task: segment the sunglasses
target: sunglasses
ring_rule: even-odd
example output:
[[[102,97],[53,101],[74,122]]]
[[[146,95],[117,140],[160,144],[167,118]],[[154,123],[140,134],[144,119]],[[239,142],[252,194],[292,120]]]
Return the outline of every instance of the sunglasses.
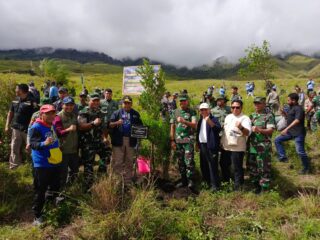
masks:
[[[241,109],[241,107],[239,106],[232,106],[231,109]]]

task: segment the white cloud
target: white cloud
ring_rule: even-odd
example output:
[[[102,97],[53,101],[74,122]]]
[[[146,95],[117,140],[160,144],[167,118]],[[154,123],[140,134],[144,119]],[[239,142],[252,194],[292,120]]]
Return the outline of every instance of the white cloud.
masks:
[[[244,49],[253,43],[260,44],[265,39],[271,43],[273,53],[288,51],[299,51],[309,54],[320,50],[319,42],[320,30],[318,18],[320,6],[320,1],[312,0],[197,0],[139,0],[135,1],[129,0],[43,0],[0,0],[0,49],[45,47],[74,48],[81,50],[88,50],[101,51],[115,58],[129,57],[134,58],[145,56],[157,60],[178,65],[193,66],[208,63],[221,56],[225,56],[231,60],[236,60],[244,54]]]

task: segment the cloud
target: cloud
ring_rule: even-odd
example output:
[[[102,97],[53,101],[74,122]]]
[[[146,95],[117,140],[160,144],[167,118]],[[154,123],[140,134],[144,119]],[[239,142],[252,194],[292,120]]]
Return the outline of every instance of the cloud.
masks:
[[[231,60],[235,60],[244,55],[244,49],[254,43],[260,45],[265,38],[270,42],[273,53],[296,51],[311,54],[320,50],[319,42],[320,30],[318,18],[320,6],[320,1],[312,0],[218,0],[134,0],[45,0],[12,0],[8,1],[0,0],[0,49],[25,48],[31,48],[48,46],[58,48],[75,48],[81,50],[101,51],[115,58],[122,58],[126,57],[135,58],[144,56],[157,60],[181,66],[193,66],[209,63],[219,57],[224,56]]]

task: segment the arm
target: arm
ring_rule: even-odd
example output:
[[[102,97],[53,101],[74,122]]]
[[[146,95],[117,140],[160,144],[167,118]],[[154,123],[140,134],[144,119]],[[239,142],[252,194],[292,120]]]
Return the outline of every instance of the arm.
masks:
[[[122,125],[122,121],[123,122],[121,118],[120,120],[117,114],[117,111],[115,112],[111,115],[109,126],[110,128],[114,128]]]
[[[91,122],[87,123],[87,120],[85,116],[80,116],[82,115],[78,116],[79,130],[82,131],[86,131],[91,130],[94,126],[94,122]]]
[[[35,150],[39,150],[43,149],[48,145],[50,144],[48,140],[47,142],[47,138],[46,141],[41,141],[41,134],[37,129],[33,128],[31,128],[29,132],[30,136],[30,144],[31,148]]]
[[[12,111],[9,111],[7,115],[6,125],[5,128],[5,132],[8,132],[9,130],[10,125],[12,121],[14,114]]]
[[[56,128],[56,132],[58,137],[62,137],[68,134],[69,130],[70,129],[64,129],[63,126],[61,118],[58,116],[56,116],[53,124],[54,124]]]

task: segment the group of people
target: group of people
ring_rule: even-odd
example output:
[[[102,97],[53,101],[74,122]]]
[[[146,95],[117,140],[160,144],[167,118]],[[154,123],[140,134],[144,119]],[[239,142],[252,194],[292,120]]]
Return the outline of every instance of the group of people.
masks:
[[[131,136],[131,127],[142,124],[139,113],[132,108],[133,99],[129,96],[124,96],[120,102],[113,100],[112,90],[95,91],[90,95],[85,88],[79,95],[78,105],[65,87],[52,84],[44,89],[44,97],[37,101],[34,92],[34,84],[19,84],[16,88],[17,99],[13,101],[8,113],[5,131],[12,129],[11,151],[9,163],[12,170],[22,164],[23,146],[26,145],[26,150],[31,152],[35,195],[33,207],[36,224],[41,223],[46,192],[52,192],[53,199],[66,185],[73,183],[78,175],[80,163],[84,165],[84,189],[89,192],[94,180],[94,166],[98,154],[98,174],[105,174],[109,168],[121,177],[126,184],[130,184],[134,177],[134,164],[138,139]],[[176,183],[176,188],[185,187],[195,190],[195,166],[194,155],[195,150],[200,152],[200,166],[203,179],[214,192],[219,190],[221,183],[233,181],[235,190],[241,190],[244,183],[244,171],[243,162],[245,157],[251,180],[257,193],[269,189],[270,185],[272,135],[277,128],[274,111],[280,111],[286,120],[286,124],[274,141],[279,161],[288,162],[283,142],[290,140],[295,140],[297,154],[300,156],[303,166],[301,174],[310,174],[310,161],[305,151],[304,144],[306,132],[304,127],[305,111],[299,100],[300,95],[296,93],[289,94],[287,101],[289,108],[285,110],[278,105],[273,111],[267,111],[266,107],[272,99],[279,99],[278,94],[275,98],[271,93],[276,92],[275,86],[268,97],[256,96],[253,101],[255,111],[248,116],[243,113],[243,102],[237,87],[233,86],[229,101],[225,92],[214,97],[214,86],[205,92],[198,109],[199,113],[191,107],[187,89],[172,95],[167,91],[161,101],[162,108],[160,114],[164,120],[170,120],[170,144],[178,163],[181,178]],[[307,114],[313,109],[320,112],[320,96],[314,96],[311,106],[306,110]],[[309,94],[315,94],[310,89]]]
[[[131,126],[136,125],[142,125],[139,113],[132,108],[132,97],[124,96],[121,101],[121,105],[112,99],[112,89],[105,89],[103,98],[95,92],[87,96],[85,92],[79,94],[79,104],[76,104],[74,98],[69,96],[67,88],[61,86],[58,90],[58,98],[42,98],[38,106],[28,84],[19,84],[16,88],[17,99],[13,101],[8,113],[5,131],[12,129],[11,151],[9,163],[11,170],[18,167],[22,164],[24,144],[27,151],[31,151],[35,195],[33,206],[36,225],[42,223],[43,208],[46,198],[46,193],[50,192],[49,198],[56,199],[57,195],[65,186],[74,182],[78,175],[80,161],[84,167],[84,190],[89,192],[94,180],[94,167],[97,154],[100,158],[98,164],[98,173],[106,174],[109,164],[114,173],[120,175],[125,183],[130,183],[134,175],[133,166],[137,139],[131,136]],[[112,139],[110,144],[108,135]]]

